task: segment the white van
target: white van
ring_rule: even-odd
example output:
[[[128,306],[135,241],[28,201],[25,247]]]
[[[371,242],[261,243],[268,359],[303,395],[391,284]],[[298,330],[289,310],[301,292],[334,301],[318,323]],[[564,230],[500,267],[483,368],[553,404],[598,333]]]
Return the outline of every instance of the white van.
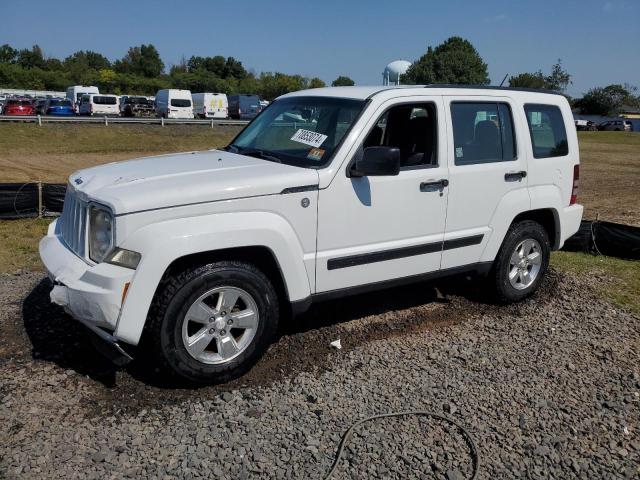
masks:
[[[95,86],[89,86],[77,85],[68,87],[66,91],[66,98],[72,102],[72,106],[75,113],[78,114],[79,112],[79,106],[82,95],[87,94],[99,94],[99,89]]]
[[[228,118],[228,100],[226,94],[222,93],[192,93],[193,110],[196,117],[207,118]]]
[[[84,94],[81,98],[78,110],[79,115],[100,116],[119,116],[120,114],[119,101],[118,96],[105,94]]]
[[[157,91],[155,100],[156,106],[156,116],[166,118],[180,118],[193,119],[194,115],[192,103],[192,96],[190,90],[169,89],[165,89]]]

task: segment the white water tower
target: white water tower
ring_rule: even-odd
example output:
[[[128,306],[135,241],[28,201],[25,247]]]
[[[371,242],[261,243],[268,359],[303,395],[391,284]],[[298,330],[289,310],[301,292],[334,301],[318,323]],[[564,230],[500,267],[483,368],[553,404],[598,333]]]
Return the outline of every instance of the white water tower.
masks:
[[[400,85],[400,76],[404,74],[408,69],[412,63],[405,60],[397,60],[388,64],[385,68],[383,72],[383,85]]]

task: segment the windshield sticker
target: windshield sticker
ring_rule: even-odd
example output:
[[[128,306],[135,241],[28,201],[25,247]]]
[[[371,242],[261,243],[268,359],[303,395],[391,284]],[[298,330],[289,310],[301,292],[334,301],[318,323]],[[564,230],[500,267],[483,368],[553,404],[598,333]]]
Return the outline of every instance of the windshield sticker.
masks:
[[[308,154],[307,159],[319,161],[323,156],[325,152],[325,150],[324,149],[312,148]]]
[[[328,138],[327,136],[316,132],[303,129],[298,129],[295,133],[290,140],[317,148]]]
[[[463,148],[461,147],[456,147],[455,153],[457,158],[462,158],[463,156]]]

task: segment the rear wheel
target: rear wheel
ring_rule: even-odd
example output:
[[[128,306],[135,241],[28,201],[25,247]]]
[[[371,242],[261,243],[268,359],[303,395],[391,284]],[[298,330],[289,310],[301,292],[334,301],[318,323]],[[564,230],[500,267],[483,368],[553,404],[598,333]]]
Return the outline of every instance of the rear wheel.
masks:
[[[274,288],[266,276],[253,265],[241,262],[221,261],[181,273],[167,283],[158,296],[149,320],[148,337],[154,354],[169,372],[193,382],[205,384],[226,382],[243,374],[260,358],[271,342],[277,330],[278,316],[278,302]]]
[[[548,236],[544,228],[538,223],[534,221],[523,221],[511,226],[504,240],[493,267],[493,285],[497,300],[503,303],[517,302],[526,298],[536,291],[540,284],[548,267],[551,247]]]

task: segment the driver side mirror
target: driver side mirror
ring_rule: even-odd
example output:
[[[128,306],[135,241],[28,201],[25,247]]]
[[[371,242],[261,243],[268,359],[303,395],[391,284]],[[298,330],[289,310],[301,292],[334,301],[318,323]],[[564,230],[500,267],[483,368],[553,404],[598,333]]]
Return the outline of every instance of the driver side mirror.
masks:
[[[399,174],[400,168],[400,152],[399,148],[394,147],[377,146],[365,148],[363,154],[352,166],[349,172],[349,177],[378,176],[395,176]]]

